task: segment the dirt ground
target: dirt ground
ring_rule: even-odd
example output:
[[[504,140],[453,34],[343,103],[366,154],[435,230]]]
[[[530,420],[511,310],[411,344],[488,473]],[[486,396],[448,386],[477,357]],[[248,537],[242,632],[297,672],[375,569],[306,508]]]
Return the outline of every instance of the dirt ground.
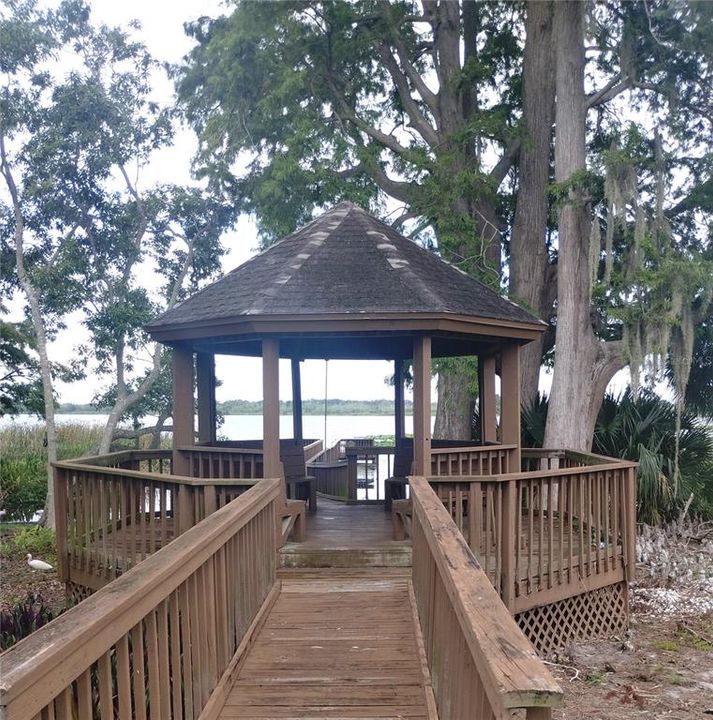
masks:
[[[559,664],[549,666],[565,692],[564,706],[553,714],[557,720],[578,720],[586,718],[601,720],[657,719],[690,720],[713,717],[713,614],[682,620],[635,613],[632,618],[632,628],[627,638],[575,644],[555,659]]]
[[[31,569],[28,565],[26,559],[26,554],[11,549],[7,541],[12,538],[12,532],[1,532],[0,537],[0,609],[7,609],[25,600],[29,593],[39,594],[46,605],[56,612],[65,606],[64,585],[58,579],[55,571],[42,572]]]
[[[637,539],[637,582],[632,586],[630,598],[631,627],[626,636],[612,640],[573,644],[551,660],[550,667],[565,692],[564,706],[553,714],[557,720],[579,720],[590,718],[601,720],[624,720],[645,719],[691,720],[713,718],[713,525],[705,523],[659,529],[645,528]]]

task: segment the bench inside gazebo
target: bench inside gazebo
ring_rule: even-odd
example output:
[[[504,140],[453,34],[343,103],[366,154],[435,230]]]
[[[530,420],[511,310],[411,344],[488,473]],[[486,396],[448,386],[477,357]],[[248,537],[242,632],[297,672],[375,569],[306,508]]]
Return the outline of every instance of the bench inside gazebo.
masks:
[[[635,464],[561,449],[527,450],[520,446],[519,349],[545,329],[539,320],[351,204],[344,202],[177,306],[147,327],[153,338],[173,348],[173,451],[127,451],[55,464],[55,489],[60,575],[70,595],[82,602],[1,657],[0,706],[7,718],[50,717],[188,718],[293,716],[296,712],[367,717],[391,707],[394,716],[443,718],[548,717],[562,695],[538,655],[571,640],[618,632],[628,624],[627,584],[634,570]],[[395,444],[389,448],[346,437],[328,449],[302,434],[300,361],[312,359],[387,359],[394,363]],[[482,437],[444,442],[431,439],[431,358],[477,356]],[[215,355],[246,355],[263,359],[263,438],[251,440],[217,440]],[[292,364],[293,434],[279,437],[279,359]],[[413,437],[404,434],[404,365],[413,363]]]

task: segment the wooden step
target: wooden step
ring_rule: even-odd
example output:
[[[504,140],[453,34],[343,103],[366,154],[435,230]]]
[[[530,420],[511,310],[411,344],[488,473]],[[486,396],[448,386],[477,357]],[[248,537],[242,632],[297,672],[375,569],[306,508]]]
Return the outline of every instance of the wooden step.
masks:
[[[388,568],[403,568],[410,567],[412,563],[412,553],[411,546],[404,543],[394,543],[386,545],[363,548],[324,548],[295,543],[288,543],[278,553],[279,567],[284,568],[367,568],[371,567]]]

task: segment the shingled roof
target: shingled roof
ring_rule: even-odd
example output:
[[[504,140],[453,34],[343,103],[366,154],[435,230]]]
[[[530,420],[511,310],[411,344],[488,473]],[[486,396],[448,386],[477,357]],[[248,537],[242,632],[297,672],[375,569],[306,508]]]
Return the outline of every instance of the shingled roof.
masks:
[[[167,312],[147,326],[148,331],[235,318],[324,315],[361,316],[366,314],[421,313],[467,316],[542,326],[541,321],[520,307],[418,245],[352,203],[343,202],[246,262]]]

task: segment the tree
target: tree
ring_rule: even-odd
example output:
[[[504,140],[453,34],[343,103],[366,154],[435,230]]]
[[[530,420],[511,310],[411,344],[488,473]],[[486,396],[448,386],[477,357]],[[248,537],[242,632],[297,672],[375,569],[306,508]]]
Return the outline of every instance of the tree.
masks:
[[[150,99],[151,77],[157,66],[144,47],[123,30],[91,25],[88,6],[76,0],[68,0],[52,11],[39,10],[33,0],[12,3],[0,19],[0,67],[7,77],[0,99],[0,166],[9,202],[2,207],[3,217],[14,229],[12,242],[3,237],[3,258],[12,252],[13,264],[9,285],[19,289],[26,299],[42,381],[49,463],[57,458],[53,384],[56,375],[48,353],[48,341],[62,330],[66,313],[82,309],[91,340],[90,348],[78,349],[85,366],[93,356],[99,374],[109,378],[116,389],[100,451],[107,451],[118,420],[148,393],[161,371],[161,352],[149,343],[140,326],[161,311],[218,270],[221,231],[232,221],[233,211],[203,190],[164,185],[141,191],[137,178],[155,150],[168,144],[173,136],[171,114]],[[162,277],[155,288],[147,288],[141,280],[155,268]],[[63,69],[58,59],[61,52],[71,52],[75,59],[73,67]],[[48,467],[48,524],[53,522],[51,471]],[[147,361],[149,370],[141,371],[141,360]]]
[[[316,206],[347,197],[386,214],[396,201],[402,206],[393,223],[435,243],[444,258],[497,286],[502,247],[509,262],[509,295],[552,323],[552,332],[523,353],[523,397],[533,398],[543,350],[550,350],[560,329],[550,439],[555,444],[588,446],[604,388],[619,367],[642,365],[635,348],[642,327],[669,326],[672,333],[659,332],[658,354],[670,343],[686,345],[679,330],[691,322],[662,305],[672,292],[671,278],[686,276],[683,308],[706,298],[706,265],[692,237],[699,235],[700,213],[710,198],[710,161],[687,152],[702,147],[711,126],[706,94],[710,87],[711,5],[662,1],[610,2],[594,4],[586,21],[566,3],[560,10],[560,38],[552,28],[559,3],[335,2],[262,4],[239,2],[231,17],[196,22],[189,30],[199,44],[176,73],[182,106],[201,141],[197,165],[214,186],[241,199],[241,209],[256,213],[266,242],[307,220]],[[439,373],[439,397],[461,420],[438,413],[439,427],[467,428],[470,376]],[[555,178],[551,164],[556,55],[576,76],[560,72]],[[668,238],[651,252],[641,252],[635,232],[637,209],[646,237]],[[655,118],[668,152],[656,151],[650,119]],[[666,204],[655,185],[676,187],[676,201]],[[237,177],[231,172],[237,158],[250,159],[246,171]],[[636,177],[623,195],[621,179]],[[573,401],[582,421],[571,421]],[[678,353],[682,370],[690,353]],[[579,35],[573,41],[569,20]],[[683,169],[686,180],[673,182]]]
[[[661,3],[656,9],[659,28],[648,3],[605,6],[597,39],[602,50],[601,70],[619,68],[599,93],[585,95],[585,36],[584,5],[576,2],[561,2],[555,6],[556,82],[555,196],[558,209],[557,296],[557,331],[554,375],[545,439],[547,446],[588,449],[606,385],[618,370],[630,364],[636,388],[639,369],[647,358],[674,354],[677,394],[683,398],[692,361],[693,327],[707,311],[713,294],[713,271],[705,239],[695,230],[700,224],[700,212],[709,213],[710,162],[683,154],[710,136],[711,118],[701,103],[706,91],[699,79],[709,73],[710,9],[692,13],[687,8]],[[656,118],[653,138],[647,139],[642,127],[633,122],[608,123],[600,116],[587,146],[587,110],[612,100],[624,92]],[[688,194],[666,208],[664,189],[677,168],[689,170],[680,190]],[[663,39],[664,34],[674,39],[690,35],[695,41],[680,47]],[[663,149],[663,132],[675,150],[666,161]],[[572,407],[577,407],[581,422],[572,423]],[[682,106],[688,119],[683,126],[679,118]],[[668,94],[665,104],[659,97]]]
[[[232,15],[211,20],[204,18],[188,27],[197,45],[176,72],[178,92],[185,115],[197,132],[201,143],[196,165],[212,184],[240,204],[241,210],[256,214],[263,240],[267,243],[309,220],[315,207],[348,198],[388,217],[393,204],[400,206],[392,223],[426,239],[436,240],[440,254],[463,269],[499,288],[502,246],[499,190],[514,163],[520,142],[516,119],[519,44],[516,24],[520,15],[519,5],[466,2],[336,2],[237,3]],[[469,438],[471,421],[462,411],[471,405],[472,375],[464,376],[452,370],[439,375],[439,398],[445,399],[442,428]],[[231,171],[236,160],[247,155],[250,160],[247,172],[237,178]]]

